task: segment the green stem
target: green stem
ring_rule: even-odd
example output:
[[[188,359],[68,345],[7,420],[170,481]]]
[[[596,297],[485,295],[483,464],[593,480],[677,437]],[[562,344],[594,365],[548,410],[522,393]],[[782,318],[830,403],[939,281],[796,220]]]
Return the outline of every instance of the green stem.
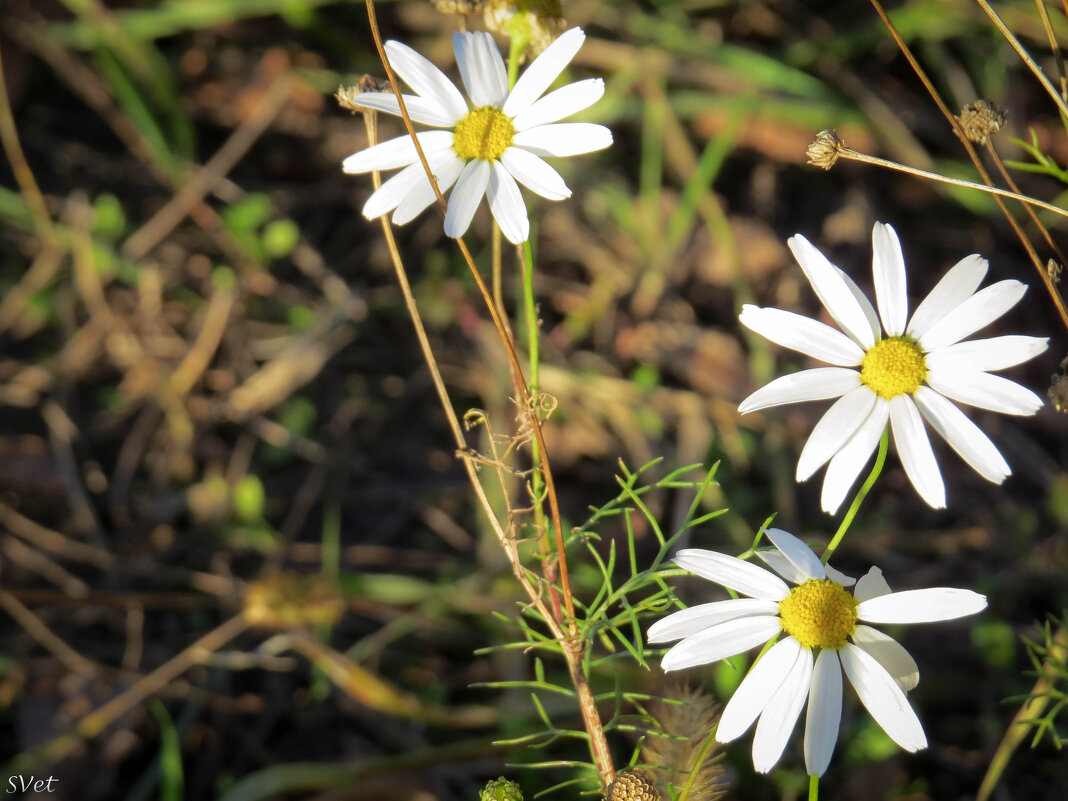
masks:
[[[509,51],[507,67],[509,87],[514,87],[517,77],[520,58],[529,40],[529,36],[523,36],[511,35],[509,41]]]
[[[855,517],[861,504],[879,476],[884,466],[888,449],[889,437],[889,429],[887,428],[882,435],[874,467],[855,497],[834,536],[821,557],[821,561],[826,564],[844,537]]]
[[[529,239],[523,243],[522,264],[522,279],[524,308],[526,317],[526,333],[529,362],[529,378],[532,396],[536,396],[539,390],[539,370],[540,362],[539,339],[539,329],[533,287],[533,256],[531,243]]]
[[[809,801],[818,801],[819,777],[814,775],[809,777],[809,790],[808,797]]]

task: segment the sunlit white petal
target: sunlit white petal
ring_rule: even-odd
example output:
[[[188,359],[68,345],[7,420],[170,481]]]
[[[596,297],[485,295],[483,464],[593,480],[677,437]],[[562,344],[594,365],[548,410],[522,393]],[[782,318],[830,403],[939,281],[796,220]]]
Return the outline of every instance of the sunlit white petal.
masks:
[[[556,79],[577,53],[584,41],[585,35],[581,28],[572,28],[561,35],[535,59],[517,80],[503,107],[504,113],[513,117],[534,103]]]
[[[770,699],[780,686],[798,659],[802,650],[798,642],[791,637],[786,637],[766,652],[749,671],[724,708],[716,732],[715,739],[722,743],[730,742],[742,735],[753,723],[764,709]]]
[[[710,663],[739,654],[765,643],[781,631],[781,622],[777,616],[750,616],[718,624],[687,637],[671,648],[663,657],[661,667],[666,672]]]
[[[741,598],[696,605],[673,613],[653,623],[648,629],[647,638],[648,643],[658,643],[674,641],[727,621],[745,617],[760,616],[775,616],[778,612],[778,604],[774,601],[746,598]]]
[[[454,238],[462,236],[468,228],[488,185],[491,169],[489,162],[481,160],[471,160],[463,169],[450,196],[444,226],[445,234]]]
[[[535,193],[550,200],[561,200],[571,196],[571,192],[558,172],[541,158],[526,150],[516,147],[510,147],[502,154],[501,162],[517,181]]]
[[[986,274],[988,267],[987,260],[976,254],[963,258],[947,272],[916,309],[909,323],[906,333],[913,338],[921,338],[933,324],[939,321],[973,294],[977,290]]]
[[[378,170],[388,170],[403,167],[418,161],[418,155],[411,137],[407,134],[378,144],[358,152],[346,158],[342,165],[343,171],[350,174],[355,174]],[[451,147],[454,135],[449,131],[426,131],[416,135],[426,155]]]
[[[1011,469],[993,442],[959,409],[943,396],[929,388],[921,386],[913,396],[921,412],[926,420],[968,464],[987,480],[1000,484],[1011,473]]]
[[[421,184],[430,187],[425,171],[421,163],[417,163],[408,166],[387,180],[374,192],[370,196],[363,207],[362,212],[367,219],[373,219],[391,211],[414,189]]]
[[[976,372],[995,371],[1014,366],[1030,359],[1044,352],[1048,346],[1049,338],[1017,335],[1008,335],[992,338],[959,342],[926,355],[926,364],[929,369],[936,370],[945,368]]]
[[[836,512],[863,468],[870,458],[887,424],[889,416],[889,402],[879,397],[869,416],[857,431],[830,461],[825,476],[821,496],[821,507],[825,511],[832,514]]]
[[[458,32],[453,34],[453,46],[462,80],[474,107],[492,106],[501,107],[508,95],[508,82],[506,69],[499,50],[491,35],[484,32],[475,32],[463,33]]]
[[[805,764],[808,775],[822,776],[829,764],[836,743],[840,725],[842,702],[842,670],[837,651],[833,649],[823,649],[815,660],[809,694],[804,743]]]
[[[905,332],[908,315],[906,276],[903,253],[897,234],[891,226],[876,222],[872,231],[873,254],[873,274],[877,303],[884,330],[891,336],[896,336]]]
[[[569,84],[546,95],[514,117],[513,124],[517,131],[522,131],[533,127],[556,122],[589,107],[600,99],[604,93],[604,81],[600,78],[592,78]]]
[[[859,372],[853,369],[838,367],[824,367],[804,370],[786,375],[772,381],[746,398],[739,406],[739,412],[744,414],[766,408],[791,403],[836,398],[861,385]]]
[[[817,295],[831,316],[844,332],[865,348],[873,346],[879,334],[878,327],[873,328],[860,299],[853,293],[843,273],[803,236],[798,233],[786,242]]]
[[[738,320],[749,329],[778,344],[831,364],[848,367],[859,365],[865,353],[857,344],[840,332],[822,323],[795,313],[775,308],[763,308],[745,304]]]
[[[403,95],[406,109],[410,118],[414,122],[435,127],[453,127],[457,121],[453,114],[447,110],[436,100],[410,95]],[[402,117],[396,96],[391,92],[371,92],[358,94],[351,98],[352,104]]]
[[[1043,399],[1030,390],[1007,378],[982,372],[968,372],[942,368],[928,372],[927,382],[931,387],[947,397],[969,405],[1013,415],[1033,415],[1043,404]]]
[[[786,559],[790,562],[796,572],[803,576],[803,580],[822,579],[826,577],[826,571],[824,565],[811,549],[795,536],[781,529],[775,528],[765,529],[765,534]]]
[[[805,481],[837,453],[869,417],[875,405],[877,397],[867,386],[860,385],[844,395],[827,410],[813,429],[800,455],[796,470],[796,481]]]
[[[872,566],[867,573],[858,580],[853,595],[857,603],[893,592],[885,579],[880,568]]]
[[[397,206],[392,217],[394,224],[401,225],[410,221],[438,198],[428,180],[423,180],[417,184]],[[465,164],[459,159],[450,148],[428,156],[428,162],[437,180],[439,192],[446,193],[459,176]],[[414,165],[421,168],[421,163]]]
[[[772,573],[758,566],[732,556],[702,549],[686,549],[678,552],[673,561],[679,566],[702,577],[715,582],[744,595],[770,601],[782,601],[789,593],[789,588],[783,581]]]
[[[867,710],[890,738],[906,751],[913,752],[926,747],[927,743],[922,726],[900,687],[875,658],[857,646],[848,643],[840,649],[839,654],[845,673]]]
[[[752,750],[754,769],[762,773],[767,773],[777,764],[793,731],[801,711],[807,700],[813,667],[813,656],[810,650],[802,649],[791,668],[761,714],[755,731]]]
[[[486,191],[491,211],[505,237],[513,244],[520,244],[529,238],[529,222],[525,205],[517,184],[504,166],[495,160],[492,164],[492,170]]]
[[[978,613],[987,607],[987,597],[970,590],[940,587],[889,593],[863,601],[856,606],[858,618],[868,623],[893,624],[921,623],[951,620]]]
[[[452,119],[450,124],[454,124],[468,112],[467,103],[450,79],[435,65],[412,48],[400,42],[390,40],[385,43],[385,50],[390,63],[399,76],[419,95],[425,100],[437,103]]]
[[[827,578],[846,587],[850,587],[856,584],[857,580],[845,574],[828,564],[825,567]]]
[[[909,395],[898,395],[890,400],[890,415],[891,431],[904,469],[914,487],[927,504],[934,508],[944,508],[946,504],[944,483],[920,414]]]
[[[607,127],[591,123],[553,123],[530,128],[516,133],[512,141],[515,146],[524,148],[537,155],[562,157],[585,154],[607,148],[613,141],[611,132]]]
[[[952,344],[981,329],[1001,316],[1018,302],[1026,292],[1027,286],[1016,280],[1007,279],[980,290],[931,325],[923,335],[918,337],[919,344],[925,351],[934,351]]]
[[[919,672],[918,667],[908,651],[895,640],[877,629],[859,624],[852,635],[853,642],[877,660],[903,691],[908,692],[919,683]]]

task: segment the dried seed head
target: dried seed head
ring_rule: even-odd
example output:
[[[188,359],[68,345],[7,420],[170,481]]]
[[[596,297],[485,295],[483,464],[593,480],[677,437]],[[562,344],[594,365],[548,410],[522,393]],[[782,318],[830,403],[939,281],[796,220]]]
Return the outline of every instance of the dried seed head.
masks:
[[[605,797],[606,801],[662,801],[662,796],[645,771],[639,770],[629,770],[618,774],[609,787]]]
[[[1051,258],[1047,261],[1047,273],[1051,281],[1055,283],[1059,282],[1064,269],[1062,265]]]
[[[827,170],[831,169],[838,159],[843,145],[842,141],[835,130],[825,130],[820,132],[806,151],[808,164]]]
[[[503,777],[489,781],[479,793],[480,801],[523,801],[523,795],[520,786],[515,782],[508,780]]]
[[[434,6],[441,14],[450,15],[463,16],[476,13],[482,9],[484,5],[484,0],[431,0]]]
[[[981,145],[986,145],[989,137],[998,132],[1007,120],[1006,112],[987,100],[978,100],[963,107],[957,120],[965,136],[969,141]]]
[[[692,801],[717,801],[726,791],[721,763],[722,753],[715,744],[705,752],[704,748],[718,721],[720,707],[713,696],[682,682],[669,686],[665,696],[677,702],[663,701],[650,710],[659,725],[659,730],[650,731],[642,744],[641,757],[643,762],[651,766],[650,775],[657,784],[663,786],[672,785],[677,789],[687,784],[692,773],[694,777],[689,796]]]
[[[532,57],[542,52],[567,26],[562,14],[562,0],[489,0],[485,5],[484,20],[488,29],[515,40],[526,42],[525,55]]]
[[[367,111],[366,107],[358,105],[355,101],[356,96],[361,93],[374,92],[379,92],[381,88],[376,80],[371,75],[364,75],[356,86],[348,87],[340,86],[335,94],[335,98],[341,107],[349,110],[354,113],[358,111]]]

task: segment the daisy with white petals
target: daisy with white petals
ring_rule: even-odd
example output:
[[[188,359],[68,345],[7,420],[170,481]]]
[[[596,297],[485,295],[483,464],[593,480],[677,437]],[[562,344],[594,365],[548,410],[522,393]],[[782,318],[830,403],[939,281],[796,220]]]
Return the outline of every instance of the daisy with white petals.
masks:
[[[824,511],[835,513],[875,449],[888,424],[904,469],[920,496],[933,508],[945,507],[945,487],[923,421],[940,434],[961,457],[983,477],[999,485],[1012,471],[992,441],[951,401],[1014,415],[1032,415],[1043,405],[1040,397],[1017,383],[989,372],[1017,365],[1046,350],[1047,337],[1005,336],[968,341],[962,340],[1000,317],[1021,299],[1027,286],[1016,280],[1003,280],[978,291],[987,270],[987,261],[976,254],[964,258],[947,273],[909,318],[904,260],[898,237],[891,226],[876,222],[873,232],[873,272],[878,314],[854,282],[800,234],[787,241],[816,294],[841,330],[784,310],[745,305],[739,319],[747,327],[774,342],[835,366],[810,369],[777,379],[746,398],[738,408],[743,413],[788,403],[838,398],[814,428],[800,456],[795,476],[802,482],[827,463],[821,501]]]
[[[517,181],[544,198],[561,201],[572,193],[558,172],[541,158],[577,155],[603,149],[612,143],[611,131],[602,125],[558,121],[586,108],[603,96],[604,84],[601,78],[574,82],[542,96],[580,49],[586,35],[577,27],[564,33],[532,62],[510,91],[504,61],[491,35],[479,32],[454,34],[453,46],[468,100],[434,64],[412,49],[394,40],[384,44],[390,65],[416,94],[403,96],[411,120],[438,129],[416,135],[443,194],[452,186],[444,225],[447,236],[460,237],[465,233],[483,196],[487,196],[491,211],[508,240],[518,245],[529,237],[529,221]],[[349,174],[403,168],[370,196],[362,211],[369,220],[392,211],[394,224],[409,222],[436,199],[410,136],[406,135],[370,147],[344,159],[343,170]],[[400,116],[399,103],[392,92],[358,94],[349,99],[353,104]]]
[[[869,713],[893,741],[910,753],[927,746],[923,729],[905,694],[918,684],[918,668],[908,652],[893,639],[864,623],[905,624],[950,620],[977,613],[986,607],[986,597],[968,590],[945,588],[892,592],[877,567],[856,582],[826,565],[796,537],[780,529],[765,531],[775,548],[756,553],[775,573],[735,557],[699,549],[680,550],[674,561],[681,567],[748,597],[698,605],[672,614],[652,625],[647,633],[650,644],[682,639],[663,656],[664,671],[678,670],[734,656],[785,634],[755,663],[724,708],[715,739],[725,743],[740,737],[756,722],[752,753],[756,770],[767,773],[778,763],[803,707],[807,706],[804,745],[806,769],[811,776],[824,774],[836,744],[841,716],[843,671]]]

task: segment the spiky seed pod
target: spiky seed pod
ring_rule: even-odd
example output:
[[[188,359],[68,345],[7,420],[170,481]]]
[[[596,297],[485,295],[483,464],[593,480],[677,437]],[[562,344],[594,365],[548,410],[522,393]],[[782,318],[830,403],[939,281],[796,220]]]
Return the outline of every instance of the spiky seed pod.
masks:
[[[651,710],[660,727],[660,731],[651,731],[643,741],[641,755],[643,763],[656,767],[650,771],[651,778],[659,785],[679,788],[686,784],[691,774],[696,773],[689,795],[690,801],[715,801],[724,794],[723,771],[720,761],[722,754],[717,744],[708,742],[718,721],[719,706],[714,697],[697,688],[680,683],[669,687],[665,695],[679,703],[662,702]]]
[[[610,785],[606,794],[606,801],[662,801],[661,793],[653,783],[650,777],[644,770],[629,770],[617,774],[616,778]]]
[[[998,132],[1007,120],[1006,112],[987,100],[978,100],[963,107],[957,120],[966,138],[972,142],[981,145],[986,145],[989,137]]]
[[[480,792],[480,801],[523,801],[523,792],[518,784],[503,777],[500,777],[489,781]]]

